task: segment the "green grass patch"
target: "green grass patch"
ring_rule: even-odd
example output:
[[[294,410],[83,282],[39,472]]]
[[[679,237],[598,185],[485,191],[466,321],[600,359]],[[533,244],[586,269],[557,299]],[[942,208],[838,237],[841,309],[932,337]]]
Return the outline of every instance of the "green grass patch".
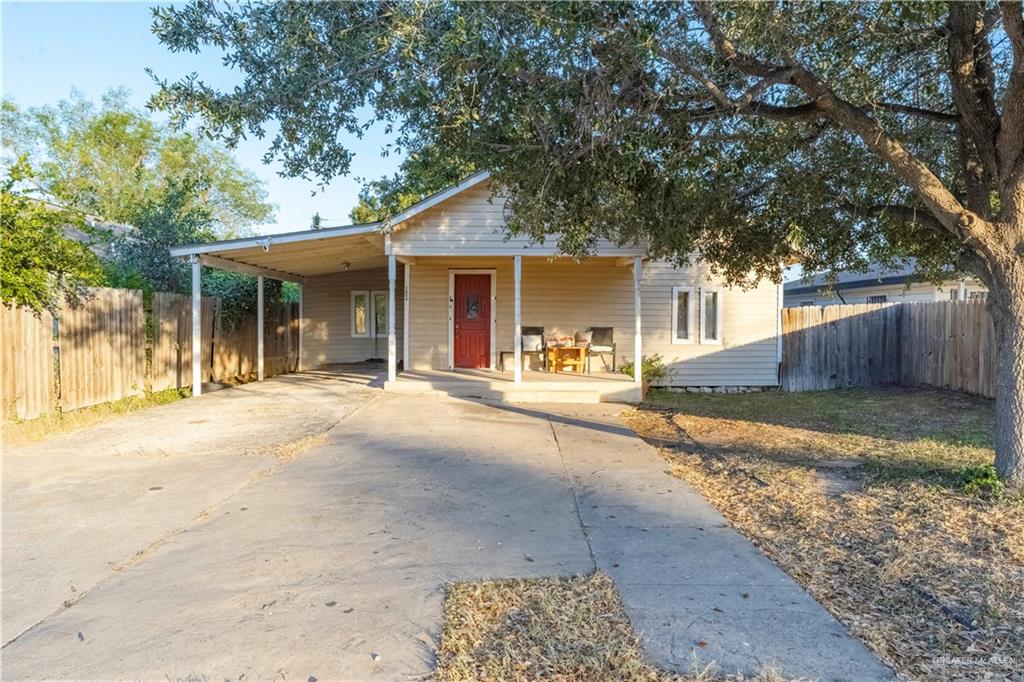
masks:
[[[156,406],[173,402],[191,396],[191,388],[171,389],[124,398],[119,400],[66,412],[55,413],[34,419],[5,422],[3,426],[4,441],[8,445],[40,441],[52,436],[97,424],[116,417]]]

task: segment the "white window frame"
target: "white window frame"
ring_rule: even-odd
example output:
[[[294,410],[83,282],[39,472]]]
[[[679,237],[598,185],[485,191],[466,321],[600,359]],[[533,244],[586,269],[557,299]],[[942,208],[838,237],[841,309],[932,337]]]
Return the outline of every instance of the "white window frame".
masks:
[[[389,319],[388,316],[388,300],[389,292],[386,290],[371,290],[369,293],[369,336],[379,338],[386,338],[388,334],[385,321],[385,329],[382,331],[377,329],[376,320],[376,312],[375,301],[377,296],[383,296],[385,300],[385,311],[384,309],[385,320]]]
[[[694,319],[693,321],[694,301],[697,292],[693,287],[681,286],[676,286],[672,288],[672,294],[671,343],[674,345],[688,345],[693,343]],[[680,338],[678,332],[678,317],[679,294],[684,292],[688,294],[686,317],[688,322],[687,331],[688,336],[684,338]]]
[[[700,288],[700,339],[702,344],[717,345],[721,345],[724,336],[723,321],[723,298],[722,291],[717,288]],[[716,295],[717,304],[716,319],[717,338],[708,338],[706,334],[707,328],[705,324],[706,316],[706,294],[715,293]]]
[[[350,293],[350,332],[352,338],[369,338],[373,321],[372,299],[368,290],[352,290]],[[365,296],[366,302],[366,312],[367,316],[366,323],[366,331],[362,333],[356,332],[355,299],[361,295]]]

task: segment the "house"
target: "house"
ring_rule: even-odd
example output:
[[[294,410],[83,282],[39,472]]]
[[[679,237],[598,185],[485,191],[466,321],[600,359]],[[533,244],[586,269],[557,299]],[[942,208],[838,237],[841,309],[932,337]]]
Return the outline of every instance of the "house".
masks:
[[[951,278],[939,285],[926,281],[915,275],[916,261],[910,258],[902,268],[892,269],[876,263],[871,265],[866,272],[840,272],[834,285],[830,287],[826,275],[818,275],[808,282],[798,280],[784,283],[784,306],[789,307],[873,303],[941,301],[948,300],[984,300],[987,294],[984,284],[974,278]]]
[[[504,198],[492,196],[489,175],[483,171],[418,203],[385,222],[174,247],[171,254],[192,260],[194,291],[202,267],[214,267],[301,283],[300,368],[307,369],[386,357],[388,370],[385,391],[434,391],[515,400],[639,400],[642,377],[617,373],[625,361],[639,367],[640,356],[660,354],[668,368],[659,385],[726,389],[777,386],[782,288],[767,282],[748,290],[726,288],[700,263],[684,268],[650,259],[644,245],[598,244],[595,253],[581,262],[558,255],[550,241],[542,244],[505,234]],[[539,327],[549,336],[558,330],[569,338],[596,328],[607,353],[593,353],[585,364],[557,374],[543,371],[540,355],[522,343],[536,344]],[[194,335],[198,338],[198,294],[193,294]]]

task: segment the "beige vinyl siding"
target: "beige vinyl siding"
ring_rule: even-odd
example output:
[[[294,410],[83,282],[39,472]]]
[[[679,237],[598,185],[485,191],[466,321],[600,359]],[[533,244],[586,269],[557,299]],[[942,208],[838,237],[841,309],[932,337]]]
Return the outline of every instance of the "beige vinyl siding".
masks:
[[[777,386],[777,364],[778,286],[766,280],[753,289],[727,288],[707,279],[707,269],[700,266],[678,269],[668,263],[646,262],[642,284],[642,342],[644,355],[660,354],[668,368],[668,375],[659,384],[673,386]],[[693,288],[695,298],[690,325],[692,341],[687,344],[673,344],[671,337],[673,287]],[[722,307],[721,328],[721,343],[702,342],[699,297],[701,288],[718,290]]]
[[[324,364],[362,361],[372,357],[387,358],[387,337],[351,337],[351,291],[381,291],[386,293],[388,289],[387,267],[373,269],[341,272],[307,278],[303,291],[303,368],[314,368]],[[399,263],[397,272],[395,317],[398,359],[402,360],[403,308],[403,267]]]
[[[492,197],[489,183],[485,182],[468,189],[397,225],[391,239],[393,253],[397,255],[418,256],[451,256],[524,255],[527,249],[531,255],[553,255],[555,250],[554,240],[549,240],[544,244],[532,244],[528,239],[521,237],[506,239],[504,215],[504,197]],[[609,242],[600,242],[597,252],[603,255],[639,255],[644,253],[643,248],[620,248]]]
[[[522,326],[544,326],[547,333],[557,327],[568,332],[585,331],[591,327],[612,327],[616,350],[616,366],[633,357],[635,328],[633,276],[631,267],[617,267],[615,258],[592,258],[577,264],[568,258],[553,261],[542,258],[523,258],[522,303]],[[593,371],[605,370],[602,360],[594,360]],[[514,348],[510,341],[508,349]]]
[[[522,295],[522,326],[542,326],[549,330],[557,327],[571,331],[584,330],[592,326],[613,326],[619,359],[633,357],[633,293],[631,268],[616,267],[614,259],[590,259],[578,264],[570,259],[523,258]],[[449,271],[463,269],[495,269],[496,278],[496,351],[514,350],[514,301],[513,258],[419,258],[412,268],[410,296],[410,366],[415,369],[444,369],[448,367],[449,298]]]
[[[411,268],[410,284],[410,368],[415,369],[448,369],[449,285],[449,269],[496,269],[496,302],[492,302],[492,312],[497,311],[497,350],[511,349],[513,330],[513,262],[511,258],[419,258]]]

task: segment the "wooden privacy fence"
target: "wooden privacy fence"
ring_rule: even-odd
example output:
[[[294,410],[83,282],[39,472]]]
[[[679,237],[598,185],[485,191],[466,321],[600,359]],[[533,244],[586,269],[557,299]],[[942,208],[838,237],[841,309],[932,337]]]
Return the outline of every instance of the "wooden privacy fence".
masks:
[[[191,297],[177,294],[154,292],[152,312],[153,334],[151,365],[151,390],[156,391],[191,386],[192,376],[192,340]],[[202,297],[202,376],[204,381],[209,381],[215,323],[220,315],[219,298]]]
[[[48,311],[38,316],[23,309],[0,306],[0,332],[2,339],[0,346],[0,360],[3,366],[0,374],[4,416],[15,415],[26,420],[44,414],[50,410],[54,400],[54,359],[53,352],[54,340],[53,319]]]
[[[783,390],[800,391],[889,384],[930,385],[993,397],[995,350],[991,316],[981,302],[940,301],[920,303],[843,305],[822,307],[810,306],[782,309],[783,351],[781,382]]]
[[[55,319],[45,312],[40,315],[0,305],[0,329],[2,344],[0,375],[0,399],[4,418],[30,419],[58,410],[70,410],[115,400],[144,392],[191,386],[192,333],[190,296],[156,292],[148,319],[152,326],[152,341],[147,343],[146,322],[141,291],[103,288],[91,289],[79,307],[62,306]],[[241,319],[235,327],[227,330],[219,298],[202,299],[202,376],[204,381],[248,380],[256,374],[257,360],[256,314]],[[298,328],[297,303],[271,307],[265,314],[264,368],[266,377],[298,370]]]
[[[145,389],[145,327],[142,292],[138,290],[97,288],[89,290],[89,298],[79,307],[63,306],[58,315],[58,354],[60,407],[65,410],[71,410],[143,393]]]

